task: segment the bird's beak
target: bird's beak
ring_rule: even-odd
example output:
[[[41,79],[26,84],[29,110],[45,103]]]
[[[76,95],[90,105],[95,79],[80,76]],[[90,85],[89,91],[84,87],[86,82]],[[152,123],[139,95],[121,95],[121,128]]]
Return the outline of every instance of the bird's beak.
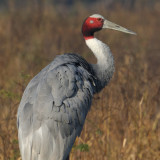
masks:
[[[107,20],[104,20],[104,23],[102,28],[106,28],[115,30],[123,32],[130,34],[132,34],[136,35],[136,33],[125,28],[121,26]]]

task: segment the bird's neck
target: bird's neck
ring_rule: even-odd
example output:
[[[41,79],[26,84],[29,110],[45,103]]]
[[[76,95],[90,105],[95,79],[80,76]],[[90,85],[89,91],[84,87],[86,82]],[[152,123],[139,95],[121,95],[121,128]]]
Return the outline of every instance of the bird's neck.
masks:
[[[91,39],[86,39],[86,43],[87,45],[91,50],[97,59],[97,64],[92,64],[93,69],[96,77],[97,77],[98,81],[98,85],[97,92],[98,92],[107,85],[110,79],[111,79],[114,72],[114,60],[111,52],[108,46],[99,40],[95,38],[89,38]]]

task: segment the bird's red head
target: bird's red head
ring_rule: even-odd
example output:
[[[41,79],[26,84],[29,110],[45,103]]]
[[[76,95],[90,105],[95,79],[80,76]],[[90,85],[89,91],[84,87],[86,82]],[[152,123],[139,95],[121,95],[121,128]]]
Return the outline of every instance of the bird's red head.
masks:
[[[97,14],[96,14],[94,15],[93,15],[87,18],[86,19],[83,24],[82,27],[82,33],[85,39],[85,40],[94,38],[94,32],[101,30],[103,26],[104,20],[105,19],[101,16]]]

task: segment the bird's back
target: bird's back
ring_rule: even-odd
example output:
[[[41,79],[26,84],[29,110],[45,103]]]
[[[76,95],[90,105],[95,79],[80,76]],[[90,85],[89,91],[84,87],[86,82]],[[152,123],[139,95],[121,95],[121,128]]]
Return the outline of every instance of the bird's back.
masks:
[[[17,126],[18,124],[18,134],[22,159],[23,160],[65,160],[67,157],[77,136],[80,135],[86,116],[90,107],[92,98],[94,91],[94,84],[95,78],[93,73],[92,68],[84,59],[79,56],[75,54],[64,54],[55,58],[53,62],[46,67],[37,75],[32,79],[26,88],[23,95],[18,111]]]

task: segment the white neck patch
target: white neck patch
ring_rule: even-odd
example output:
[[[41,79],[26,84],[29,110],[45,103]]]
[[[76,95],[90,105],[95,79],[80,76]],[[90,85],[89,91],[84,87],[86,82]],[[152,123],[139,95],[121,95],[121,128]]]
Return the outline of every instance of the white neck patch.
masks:
[[[100,64],[106,63],[106,59],[108,59],[108,53],[110,56],[110,50],[108,46],[99,40],[95,38],[90,39],[86,40],[86,43],[88,47],[89,47],[96,57],[98,61],[98,63],[102,63]]]

